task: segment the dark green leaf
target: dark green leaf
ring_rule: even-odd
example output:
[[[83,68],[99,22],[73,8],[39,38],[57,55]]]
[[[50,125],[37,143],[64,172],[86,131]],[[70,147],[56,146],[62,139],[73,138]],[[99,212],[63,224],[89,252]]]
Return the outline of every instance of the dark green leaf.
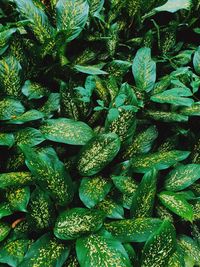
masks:
[[[6,188],[11,187],[23,186],[28,184],[32,182],[33,180],[33,178],[30,172],[12,172],[10,173],[1,173],[0,176],[0,188],[2,189]]]
[[[48,90],[44,87],[41,85],[37,83],[34,83],[29,80],[27,80],[23,86],[22,89],[22,93],[30,100],[35,99],[39,99],[48,94]]]
[[[43,118],[44,116],[45,115],[41,112],[37,110],[30,110],[22,114],[17,116],[13,116],[9,121],[8,123],[13,124],[22,124],[32,121],[38,120]]]
[[[103,211],[106,215],[106,217],[116,219],[122,219],[124,216],[124,211],[123,207],[110,197],[109,196],[96,205],[96,208]]]
[[[154,110],[148,110],[146,114],[148,114],[146,115],[152,119],[159,121],[168,122],[187,122],[188,120],[188,116],[185,116],[185,115],[174,112],[169,112]]]
[[[41,143],[45,140],[43,136],[39,130],[30,127],[26,127],[28,128],[25,128],[16,132],[15,131],[14,137],[15,135],[15,140],[17,145],[28,145],[32,147],[37,145]]]
[[[29,201],[30,195],[30,191],[29,187],[25,187],[21,188],[9,188],[6,193],[6,198],[10,206],[13,211],[21,211],[25,212],[27,211],[26,208]]]
[[[9,120],[16,117],[16,116],[20,116],[25,110],[23,106],[20,101],[14,100],[15,99],[11,99],[7,98],[9,99],[4,99],[0,101],[0,120]]]
[[[4,240],[8,235],[11,229],[11,228],[7,223],[1,222],[0,223],[0,242]]]
[[[180,109],[180,113],[185,116],[200,116],[200,104],[199,102],[195,102],[194,105],[193,105],[190,107],[184,107]]]
[[[7,216],[11,215],[13,212],[9,203],[7,202],[4,202],[0,203],[0,219]]]
[[[200,45],[195,52],[194,56],[193,61],[194,68],[197,74],[200,74]]]
[[[5,146],[12,147],[15,141],[14,136],[13,134],[9,133],[0,133],[0,146]]]
[[[1,39],[0,48],[0,55],[1,55],[6,51],[9,46],[8,42],[10,38],[13,34],[14,33],[16,32],[16,28],[12,28],[14,29],[6,29],[0,32],[0,41]]]

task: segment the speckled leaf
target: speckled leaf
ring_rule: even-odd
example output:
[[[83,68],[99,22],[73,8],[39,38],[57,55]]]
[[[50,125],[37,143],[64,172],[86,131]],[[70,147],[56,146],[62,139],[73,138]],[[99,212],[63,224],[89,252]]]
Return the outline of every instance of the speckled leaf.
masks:
[[[163,222],[159,219],[149,218],[139,218],[135,219],[128,219],[120,220],[108,223],[105,224],[105,229],[108,231],[115,237],[122,242],[145,242],[154,231],[156,231],[161,224]]]
[[[87,1],[85,0],[69,0],[67,1],[63,0],[59,0],[56,6],[57,18],[57,29],[61,31],[65,31],[67,40],[68,42],[71,41],[77,37],[83,29],[87,21],[89,12],[89,6]]]
[[[148,92],[152,90],[155,84],[156,78],[156,64],[151,58],[151,49],[149,48],[142,48],[140,49],[139,49],[133,61],[132,69],[133,75],[135,79],[136,85],[140,91],[144,91]]]
[[[9,133],[0,133],[0,146],[5,146],[12,147],[15,141],[14,136],[13,134]]]
[[[111,198],[112,197],[108,197],[110,196],[106,197],[106,198],[96,205],[96,208],[103,211],[106,215],[106,217],[114,219],[122,219],[124,216],[124,210],[122,206]]]
[[[34,128],[28,127],[14,133],[15,139],[17,145],[28,145],[32,147],[37,145],[43,142],[45,139],[40,131]]]
[[[86,176],[91,176],[97,173],[103,169],[106,165],[112,161],[119,151],[120,147],[120,140],[118,136],[114,133],[109,133],[107,134],[100,134],[90,140],[82,149],[79,156],[78,165],[78,170],[81,175]]]
[[[104,212],[102,212],[98,210],[91,210],[84,208],[73,208],[68,210],[61,213],[57,219],[55,224],[54,231],[55,236],[60,239],[68,240],[72,240],[80,237],[85,234],[93,233],[99,230],[102,226],[105,216]]]
[[[10,225],[4,222],[0,222],[0,242],[4,240],[8,235],[10,233],[11,227],[9,226]]]
[[[12,28],[10,29],[6,29],[0,32],[0,56],[6,51],[9,46],[9,44],[8,43],[10,38],[13,34],[14,33],[16,32],[16,28]]]
[[[33,178],[30,172],[12,172],[8,173],[1,173],[0,176],[0,188],[3,189],[10,187],[14,187],[27,185],[31,183],[33,180]]]
[[[58,118],[60,119],[55,119],[47,120],[40,128],[41,131],[45,138],[52,141],[57,142],[74,145],[83,145],[87,143],[94,135],[93,131],[86,123],[72,120],[71,119],[63,118]]]
[[[145,155],[137,156],[136,158],[136,156],[132,158],[131,165],[134,170],[134,171],[143,173],[150,169],[151,168],[156,168],[157,170],[161,170],[166,169],[170,167],[176,163],[185,159],[189,156],[190,152],[186,151],[172,150],[170,151],[161,151]]]
[[[200,219],[200,199],[197,199],[192,205],[194,215],[194,219],[195,221],[199,221]]]
[[[195,52],[193,59],[193,62],[194,68],[197,74],[200,74],[200,45]]]
[[[99,13],[102,9],[104,4],[104,0],[91,0],[87,1],[89,2],[89,8],[90,6],[89,12],[91,16],[98,17],[99,15]]]
[[[21,66],[20,64],[15,57],[9,56],[11,57],[2,58],[4,59],[0,60],[0,87],[7,96],[12,97],[19,97],[21,94],[21,79],[20,74],[21,70]]]
[[[194,103],[191,107],[184,107],[180,109],[180,113],[186,116],[200,116],[200,103],[198,102]]]
[[[41,189],[37,188],[38,189],[35,189],[31,195],[31,196],[27,209],[27,213],[26,217],[30,228],[35,232],[39,232],[50,229],[54,224],[55,218],[55,208],[53,203],[49,195]]]
[[[138,218],[151,217],[153,209],[155,196],[156,192],[157,178],[157,171],[154,169],[145,174],[142,179],[133,197],[131,209],[131,216],[135,218]]]
[[[13,116],[9,121],[8,123],[11,124],[22,124],[32,121],[38,120],[43,118],[44,116],[45,115],[41,112],[37,110],[30,110],[22,114],[17,116]]]
[[[21,211],[25,212],[27,211],[26,208],[29,201],[30,195],[30,191],[29,187],[25,187],[21,188],[9,188],[6,192],[6,198],[10,206],[13,211]]]
[[[175,250],[176,244],[176,235],[175,230],[172,224],[167,220],[161,224],[161,225],[149,238],[145,244],[144,248],[143,249],[141,263],[141,267],[166,267],[166,263],[168,262],[169,258]]]
[[[176,214],[180,216],[184,219],[192,222],[193,220],[193,215],[194,217],[192,206],[186,201],[184,197],[177,194],[173,192],[167,191],[162,191],[158,196],[162,204],[168,208],[170,210]]]
[[[39,99],[48,94],[48,92],[47,88],[46,88],[39,84],[34,82],[32,82],[29,80],[27,80],[23,86],[22,89],[22,93],[30,100],[35,99]]]
[[[47,151],[37,152],[33,149],[28,146],[22,145],[21,144],[21,148],[25,156],[26,160],[26,164],[40,185],[44,187],[52,196],[56,200],[59,205],[66,205],[72,198],[73,194],[73,190],[71,178],[66,170],[64,165],[58,158],[54,150],[50,148],[47,153]]]
[[[0,262],[8,264],[10,266],[15,267],[19,266],[20,263],[23,259],[25,254],[28,249],[30,242],[30,240],[25,239],[11,240],[13,239],[9,240],[5,243],[2,244],[0,248]]]
[[[69,248],[64,244],[57,239],[53,237],[50,236],[50,234],[46,234],[41,237],[35,242],[31,245],[22,262],[21,263],[18,267],[49,267],[51,266],[62,267],[69,254]]]
[[[178,249],[171,255],[167,264],[168,267],[185,267],[184,254],[184,252],[183,254],[178,246]]]
[[[82,178],[81,183],[79,189],[79,197],[86,207],[91,208],[93,207],[105,198],[105,197],[109,192],[112,186],[110,182],[101,176],[94,176],[96,177],[86,178]]]
[[[200,178],[200,164],[189,164],[185,165],[182,165],[177,167],[170,172],[166,178],[165,183],[165,188],[170,191],[179,191],[184,189],[190,186],[191,185]]]
[[[8,120],[14,118],[16,116],[18,116],[24,112],[25,110],[23,106],[20,101],[19,101],[12,99],[7,98],[0,101],[0,120]]]
[[[120,242],[109,235],[105,235],[93,234],[79,239],[78,239],[76,243],[76,251],[79,263],[80,263],[81,267],[89,267],[98,266],[105,267],[103,266],[112,267],[130,267],[132,266],[128,257],[128,255]]]
[[[75,65],[74,68],[79,72],[91,75],[103,75],[108,74],[108,73],[102,70],[96,66],[87,66]]]
[[[41,112],[45,114],[45,117],[49,118],[53,116],[53,113],[59,110],[60,106],[60,94],[58,93],[51,93],[48,98],[48,99],[45,103],[40,110]]]
[[[130,158],[135,155],[140,154],[145,154],[149,152],[150,151],[155,140],[158,136],[158,132],[156,127],[154,126],[150,126],[150,127],[136,135],[133,140],[133,141],[126,149],[123,153],[122,158],[125,159],[125,160]]]
[[[11,208],[9,203],[7,202],[4,202],[0,203],[0,219],[2,218],[10,215],[14,213],[13,212]]]
[[[42,43],[43,43],[48,39],[50,39],[53,35],[54,30],[50,23],[48,18],[44,11],[40,8],[34,4],[35,3],[31,0],[14,0],[14,1],[21,16],[26,19],[30,21],[29,27],[31,28],[36,38]]]
[[[170,122],[187,122],[188,120],[188,116],[174,112],[169,112],[154,110],[148,110],[146,113],[148,117],[157,121]]]
[[[159,7],[155,8],[156,11],[159,12],[165,11],[173,13],[176,12],[181,9],[185,9],[189,10],[192,5],[192,1],[190,0],[168,0],[165,4]]]
[[[132,177],[128,176],[114,176],[114,174],[111,178],[116,188],[121,192],[128,195],[133,195],[135,192],[138,186],[138,184]]]

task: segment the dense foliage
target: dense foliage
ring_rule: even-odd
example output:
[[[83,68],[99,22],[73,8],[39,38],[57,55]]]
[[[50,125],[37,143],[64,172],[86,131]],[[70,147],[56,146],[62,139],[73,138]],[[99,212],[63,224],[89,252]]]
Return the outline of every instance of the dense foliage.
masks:
[[[0,266],[39,267],[127,267],[131,266],[152,267],[187,267],[200,266],[200,165],[200,134],[199,127],[200,105],[200,35],[200,0],[28,0],[0,0],[0,183]]]

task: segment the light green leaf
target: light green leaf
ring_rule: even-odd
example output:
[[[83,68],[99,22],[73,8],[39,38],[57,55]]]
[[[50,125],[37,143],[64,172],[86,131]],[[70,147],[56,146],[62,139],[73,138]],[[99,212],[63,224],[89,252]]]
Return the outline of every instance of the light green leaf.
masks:
[[[32,147],[37,145],[44,141],[45,139],[39,130],[38,130],[34,128],[28,127],[23,129],[22,129],[14,133],[15,139],[17,145],[28,145]]]
[[[13,212],[11,208],[9,203],[7,202],[3,202],[1,203],[0,204],[0,219],[7,216],[11,215]]]
[[[0,32],[0,56],[6,51],[9,46],[8,42],[10,38],[13,34],[14,33],[16,32],[16,28],[11,28],[13,29],[6,29]]]
[[[19,145],[25,155],[27,168],[28,167],[38,183],[50,193],[53,198],[57,201],[58,205],[65,205],[71,201],[73,194],[73,190],[71,178],[66,170],[64,165],[58,158],[54,150],[49,148],[48,151],[44,151],[38,152],[32,148],[28,146],[24,145]]]
[[[200,45],[195,52],[193,59],[193,62],[194,68],[197,74],[200,74]]]
[[[0,133],[0,146],[5,146],[12,147],[15,141],[14,136],[13,134],[9,133]]]
[[[178,11],[182,9],[183,9],[189,10],[190,9],[192,5],[192,1],[190,0],[168,0],[165,4],[159,7],[155,8],[156,11],[159,12],[165,11],[173,13]]]
[[[152,215],[153,208],[154,202],[157,186],[157,171],[154,169],[144,174],[142,180],[139,185],[133,196],[132,204],[131,209],[131,216],[135,218],[138,218],[151,217]]]
[[[161,225],[149,238],[145,244],[144,248],[143,249],[141,263],[141,267],[165,267],[168,265],[166,265],[170,257],[175,250],[176,246],[176,234],[174,226],[167,220],[161,224]]]
[[[14,117],[10,119],[8,123],[11,124],[23,124],[27,122],[38,120],[43,118],[44,116],[45,115],[41,112],[37,110],[30,110],[20,115],[16,116],[14,116]]]
[[[151,52],[150,48],[142,48],[138,50],[136,55],[133,61],[132,69],[133,75],[135,79],[136,85],[140,91],[144,91],[148,92],[152,90],[154,87],[156,79],[156,64],[151,58]]]
[[[61,118],[57,119],[53,119],[45,121],[45,122],[40,128],[41,131],[45,138],[52,141],[57,142],[74,145],[83,145],[87,143],[94,135],[93,131],[86,123],[65,118]]]
[[[191,185],[200,178],[200,164],[189,164],[185,165],[179,166],[172,170],[167,176],[165,182],[165,188],[170,191],[179,191],[184,189],[190,186]]]
[[[108,73],[102,70],[96,66],[87,66],[75,65],[74,68],[79,72],[91,75],[103,75],[108,74]]]
[[[103,169],[108,163],[110,163],[120,150],[120,140],[118,136],[114,133],[109,133],[107,134],[100,134],[91,139],[81,150],[78,161],[77,167],[80,174],[84,176],[91,176],[97,173]]]
[[[64,244],[54,237],[51,237],[50,234],[46,234],[41,237],[35,242],[31,245],[23,260],[18,267],[49,267],[51,266],[62,267],[69,254],[69,248]]]
[[[185,199],[185,198],[173,192],[167,191],[162,191],[158,196],[162,204],[168,208],[170,210],[176,214],[187,220],[192,222],[193,220],[193,211],[192,207]]]
[[[6,192],[6,198],[10,206],[13,211],[20,211],[25,212],[27,211],[26,208],[29,201],[30,195],[30,191],[29,187],[25,187],[21,188],[9,188]]]
[[[91,210],[84,208],[73,208],[68,210],[61,213],[57,219],[56,222],[54,229],[54,233],[57,238],[67,240],[72,240],[80,237],[83,235],[96,232],[97,231],[102,227],[105,216],[104,212],[102,212],[98,210]]]
[[[130,267],[132,266],[129,259],[127,254],[124,248],[120,242],[109,235],[108,235],[93,234],[86,237],[79,238],[76,242],[76,251],[79,263],[80,263],[81,267],[105,266],[110,267]]]
[[[172,150],[170,151],[161,151],[145,155],[138,156],[133,157],[131,161],[131,165],[135,172],[143,173],[150,169],[151,168],[155,168],[158,170],[162,170],[166,169],[170,167],[176,163],[185,159],[189,156],[190,152],[186,151]]]
[[[0,120],[9,120],[15,117],[20,115],[25,111],[24,107],[21,103],[21,102],[16,100],[7,98],[0,101]]]
[[[77,37],[80,34],[84,27],[87,21],[89,12],[89,6],[87,1],[85,0],[69,0],[67,1],[63,0],[59,0],[56,6],[56,10],[57,16],[56,21],[57,19],[57,29],[60,31],[65,31],[67,42],[71,41]]]
[[[98,17],[99,15],[99,13],[102,9],[104,4],[104,0],[91,0],[87,1],[89,2],[89,8],[90,6],[89,12],[91,16]]]
[[[0,242],[4,240],[8,235],[10,233],[11,227],[9,226],[10,225],[4,222],[0,222]]]
[[[86,207],[91,208],[93,207],[105,198],[105,197],[109,192],[111,188],[111,183],[107,180],[105,179],[101,176],[94,176],[96,177],[86,178],[82,178],[81,183],[79,189],[79,197]]]
[[[150,116],[150,118],[158,121],[169,122],[187,122],[188,120],[188,116],[185,116],[185,115],[174,112],[169,112],[154,110],[148,110],[146,113],[149,118]]]
[[[184,107],[180,109],[180,113],[185,116],[200,116],[200,103],[198,102],[194,103],[191,107]]]
[[[126,219],[115,221],[108,223],[105,224],[105,229],[112,234],[112,236],[124,243],[125,242],[145,242],[153,232],[155,232],[161,224],[163,222],[159,219],[149,218],[138,218],[136,219]]]
[[[31,183],[33,180],[33,178],[30,172],[12,172],[8,173],[1,173],[0,176],[0,188],[3,189],[10,187],[14,187],[27,185]]]
[[[35,99],[39,99],[48,94],[48,89],[37,83],[33,82],[32,82],[29,80],[27,80],[23,86],[22,89],[22,93],[30,100]]]

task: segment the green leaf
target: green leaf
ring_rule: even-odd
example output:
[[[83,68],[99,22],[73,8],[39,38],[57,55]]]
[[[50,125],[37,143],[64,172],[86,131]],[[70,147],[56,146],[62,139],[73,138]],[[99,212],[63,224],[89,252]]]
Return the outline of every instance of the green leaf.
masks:
[[[155,267],[159,266],[160,267],[164,267],[168,266],[166,265],[170,257],[175,250],[176,244],[176,235],[175,230],[172,224],[167,220],[166,219],[161,225],[149,238],[145,244],[144,248],[143,249],[141,263],[141,267],[151,267],[149,266]]]
[[[9,120],[17,116],[21,115],[25,111],[24,107],[21,103],[21,102],[16,100],[7,98],[0,101],[0,120]]]
[[[193,221],[193,211],[192,207],[185,199],[185,198],[173,192],[167,191],[162,191],[158,196],[162,204],[170,210],[176,214],[182,217],[182,218],[191,222]]]
[[[0,87],[7,96],[12,97],[19,97],[21,94],[21,79],[20,74],[21,70],[21,66],[17,59],[15,57],[11,56],[7,57],[6,57],[1,60],[0,61]]]
[[[198,102],[194,103],[191,107],[184,107],[180,109],[180,113],[185,116],[200,116],[200,103]]]
[[[80,237],[83,235],[96,232],[97,231],[102,227],[104,218],[105,218],[105,214],[102,212],[98,210],[91,210],[84,208],[72,208],[72,209],[62,212],[57,219],[55,224],[54,231],[55,236],[60,239],[68,240],[72,240]]]
[[[15,33],[17,29],[16,28],[12,28],[10,29],[6,29],[0,32],[0,41],[1,39],[0,47],[0,56],[6,51],[9,46],[8,42],[10,38],[13,34],[14,33]]]
[[[19,267],[49,267],[51,266],[62,267],[69,254],[69,249],[66,245],[62,243],[57,239],[53,237],[50,236],[50,234],[45,234],[32,244],[29,249]]]
[[[122,242],[145,242],[153,232],[155,232],[161,224],[163,222],[159,219],[149,218],[139,218],[135,219],[126,219],[115,221],[108,223],[105,224],[105,229],[112,234],[113,237]]]
[[[189,88],[174,88],[165,91],[159,94],[153,95],[151,98],[152,102],[165,103],[176,105],[185,106],[192,106],[193,103],[194,105],[194,100],[190,98],[186,97],[188,96],[192,96],[192,93]]]
[[[4,244],[4,242],[0,248],[0,262],[8,264],[9,266],[16,267],[21,265],[19,265],[23,259],[25,254],[28,249],[29,243],[30,245],[30,240],[24,239],[20,239],[16,240],[7,240],[9,241]]]
[[[103,75],[108,74],[108,73],[102,70],[96,66],[87,66],[75,65],[74,68],[79,72],[91,75]]]
[[[191,185],[200,178],[200,164],[188,164],[186,165],[178,166],[170,172],[166,178],[165,183],[165,188],[170,191],[179,191],[184,189],[190,186]]]
[[[46,231],[53,227],[55,220],[55,209],[53,203],[48,194],[42,190],[38,188],[36,188],[31,195],[31,196],[27,209],[27,214],[26,216],[29,226],[32,230],[36,232],[40,232],[46,230]]]
[[[118,176],[112,175],[112,177],[111,178],[114,184],[119,191],[125,194],[132,195],[134,194],[138,186],[138,184],[132,177],[128,176]]]
[[[12,147],[15,141],[14,136],[13,134],[9,133],[0,133],[0,146],[5,146]]]
[[[7,202],[4,202],[0,203],[0,219],[2,218],[10,215],[14,213],[13,212],[11,208],[9,203]]]
[[[192,5],[192,1],[190,0],[168,0],[165,4],[154,9],[158,12],[166,11],[169,12],[174,13],[182,9],[190,10],[188,9],[190,9]]]
[[[185,159],[189,156],[190,152],[186,151],[172,150],[170,151],[161,151],[145,155],[138,156],[133,157],[131,161],[131,165],[135,172],[143,173],[147,171],[151,168],[155,168],[158,170],[162,170],[166,169],[170,167],[176,163]]]
[[[3,189],[10,187],[14,187],[27,185],[31,183],[33,180],[33,178],[30,172],[12,172],[8,173],[1,173],[0,176],[0,188]]]
[[[133,140],[132,142],[126,149],[123,153],[122,157],[124,160],[129,159],[135,155],[148,153],[151,149],[155,140],[158,136],[158,132],[156,127],[154,126],[150,126],[150,127],[136,135]]]
[[[52,141],[57,142],[74,145],[85,145],[94,135],[93,131],[86,123],[65,118],[60,118],[58,119],[53,119],[45,121],[44,125],[41,126],[40,129],[45,138]]]
[[[32,30],[36,38],[42,43],[43,43],[48,39],[49,39],[53,36],[54,30],[50,23],[48,18],[44,11],[40,8],[35,5],[32,0],[14,0],[14,1],[21,16],[26,19],[30,22],[29,26]]]
[[[188,116],[174,112],[169,112],[154,110],[148,110],[146,113],[148,117],[157,121],[170,122],[187,122],[188,120]]]
[[[80,34],[84,27],[87,21],[89,13],[89,6],[87,1],[85,0],[69,0],[67,1],[63,0],[59,0],[57,3],[56,8],[57,18],[56,16],[57,24],[57,29],[60,31],[64,31],[66,35],[66,38],[68,42],[73,40],[74,39]]]
[[[124,216],[124,211],[123,207],[114,200],[109,196],[97,204],[95,208],[96,208],[103,211],[106,215],[106,217],[114,219],[122,219]]]
[[[184,255],[180,250],[178,246],[178,249],[171,255],[167,264],[168,267],[185,267]]]
[[[60,107],[60,94],[58,93],[51,93],[49,96],[48,100],[45,103],[40,110],[41,112],[45,114],[45,117],[50,118],[54,112],[58,111]]]
[[[27,211],[26,208],[30,198],[30,191],[29,187],[24,187],[22,188],[9,188],[6,193],[6,198],[10,206],[13,211],[20,211],[25,212]]]
[[[1,222],[0,223],[0,242],[4,240],[8,235],[10,232],[11,228],[7,223]]]
[[[98,18],[99,14],[99,13],[102,9],[104,4],[104,0],[91,0],[87,1],[89,2],[89,7],[90,7],[89,11],[90,15]]]
[[[79,197],[86,207],[91,208],[93,207],[105,198],[105,197],[109,192],[111,188],[111,183],[107,180],[105,179],[101,176],[95,176],[97,177],[86,178],[82,178],[81,183],[79,189]]]
[[[10,119],[8,123],[11,124],[22,124],[32,121],[38,120],[43,118],[44,116],[45,115],[41,112],[37,110],[30,110],[20,115],[16,116],[14,116],[14,117]]]
[[[27,80],[23,86],[22,89],[22,93],[30,100],[35,99],[39,99],[48,94],[48,89],[37,83],[33,82],[32,82],[29,80]]]
[[[140,91],[144,91],[148,92],[152,90],[154,87],[156,79],[156,64],[151,58],[151,50],[148,48],[142,48],[138,50],[136,55],[133,61],[132,70],[136,85]]]
[[[29,146],[21,145],[20,146],[25,156],[26,160],[26,164],[35,178],[42,187],[46,189],[57,202],[60,205],[66,205],[66,203],[70,202],[72,198],[73,194],[73,190],[71,178],[66,170],[64,165],[58,158],[53,148],[47,151],[37,152]]]
[[[193,59],[193,62],[194,68],[197,74],[200,74],[200,45],[195,52]]]
[[[118,267],[116,266],[124,267],[128,267],[132,266],[125,250],[121,243],[117,240],[108,235],[93,234],[86,237],[79,238],[76,242],[76,251],[79,263],[80,263],[81,267],[105,266],[112,267]]]
[[[97,173],[103,169],[108,163],[110,163],[120,150],[120,141],[118,136],[114,133],[109,133],[107,134],[100,134],[91,139],[81,150],[78,161],[77,167],[80,174],[84,176],[91,176]]]
[[[135,218],[138,218],[151,217],[153,209],[155,196],[156,192],[157,178],[157,171],[154,169],[145,174],[142,179],[142,180],[139,185],[133,196],[132,204],[131,209],[131,216]]]
[[[45,139],[39,130],[38,130],[34,128],[28,127],[23,129],[22,129],[14,133],[15,139],[17,145],[28,145],[32,147],[37,145],[43,142]]]

